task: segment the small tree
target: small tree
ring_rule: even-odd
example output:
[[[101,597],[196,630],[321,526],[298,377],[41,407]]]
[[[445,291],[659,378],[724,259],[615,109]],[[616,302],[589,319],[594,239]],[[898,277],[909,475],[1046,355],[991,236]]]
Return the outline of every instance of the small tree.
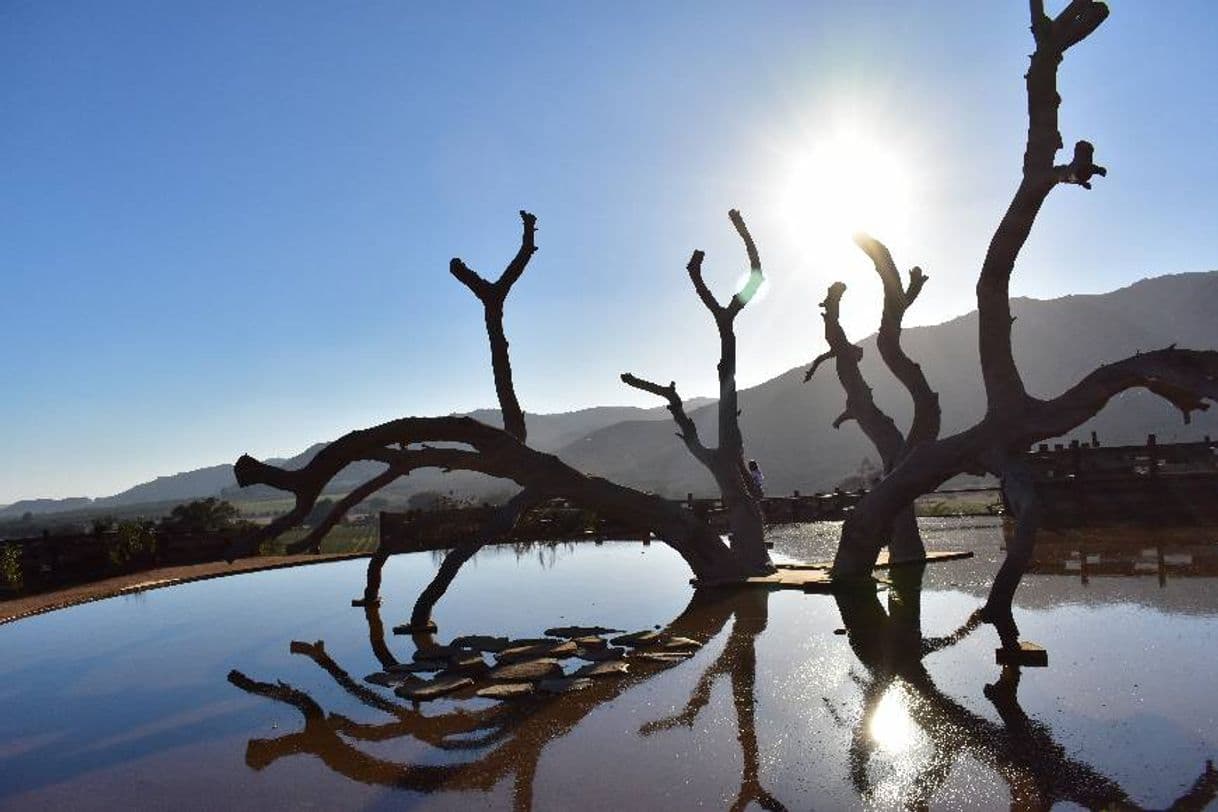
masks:
[[[161,521],[160,528],[165,531],[179,533],[198,533],[217,532],[235,529],[238,525],[239,511],[235,506],[224,500],[211,497],[175,506],[168,517]]]

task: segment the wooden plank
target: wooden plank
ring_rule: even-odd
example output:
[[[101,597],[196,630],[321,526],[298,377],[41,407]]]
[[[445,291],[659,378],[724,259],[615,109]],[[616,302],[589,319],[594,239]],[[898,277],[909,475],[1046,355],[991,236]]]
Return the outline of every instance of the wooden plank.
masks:
[[[690,584],[696,588],[731,587],[749,587],[771,589],[798,589],[808,592],[833,592],[833,580],[830,571],[832,564],[827,562],[776,564],[776,572],[769,575],[740,579],[707,580],[691,579]],[[973,557],[972,551],[945,551],[929,552],[925,559],[892,565],[887,561],[887,552],[883,551],[875,569],[882,569],[909,563],[933,563]],[[877,583],[885,583],[880,578]]]
[[[995,650],[996,664],[1003,665],[1034,667],[1048,667],[1048,655],[1045,648],[1029,641],[1020,640],[1018,649],[999,648]]]
[[[913,561],[901,562],[897,565],[906,564],[937,563],[974,557],[973,551],[929,551],[924,559],[918,559]],[[799,562],[797,563],[784,563],[775,565],[780,569],[799,570],[830,570],[833,562]],[[875,569],[886,569],[894,565],[889,561],[889,554],[887,550],[882,550],[875,565]]]

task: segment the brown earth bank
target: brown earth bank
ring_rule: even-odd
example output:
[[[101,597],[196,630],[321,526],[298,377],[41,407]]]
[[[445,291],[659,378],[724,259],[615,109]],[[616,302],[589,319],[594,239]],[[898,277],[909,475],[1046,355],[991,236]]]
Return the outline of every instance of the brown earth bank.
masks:
[[[231,564],[221,561],[146,570],[47,592],[0,601],[0,625],[58,609],[116,596],[230,575],[368,557],[369,553],[342,553],[338,554],[263,556],[237,560]]]

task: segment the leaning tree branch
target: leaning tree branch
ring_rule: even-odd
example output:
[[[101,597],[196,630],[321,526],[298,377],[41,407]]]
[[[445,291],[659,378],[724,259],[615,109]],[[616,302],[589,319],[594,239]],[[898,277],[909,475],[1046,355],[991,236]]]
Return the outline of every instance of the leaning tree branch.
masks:
[[[683,440],[691,454],[706,466],[712,466],[714,453],[701,442],[696,425],[684,410],[683,402],[676,390],[675,382],[671,382],[666,387],[638,377],[630,373],[623,373],[620,380],[632,387],[664,398],[668,403],[668,409],[679,429],[677,436]]]
[[[938,395],[930,386],[920,366],[906,354],[901,344],[902,322],[907,309],[918,296],[927,278],[919,267],[911,268],[908,288],[904,288],[890,252],[884,244],[868,235],[860,234],[855,236],[855,242],[870,258],[882,281],[884,301],[880,327],[877,336],[877,348],[884,362],[909,393],[914,403],[914,414],[905,442],[907,448],[936,439],[940,432],[941,414]]]
[[[1063,435],[1093,416],[1114,396],[1129,389],[1145,388],[1165,399],[1181,411],[1185,424],[1190,422],[1192,412],[1209,409],[1209,401],[1218,402],[1218,352],[1178,349],[1173,345],[1165,349],[1139,354],[1098,368],[1064,393],[1048,401],[1039,401],[1029,415],[1023,434],[1028,440],[1025,447],[1041,440]]]
[[[486,326],[491,350],[493,374],[505,430],[523,443],[527,437],[524,414],[515,393],[509,354],[509,345],[503,327],[504,302],[514,283],[520,278],[537,248],[535,242],[536,216],[521,209],[520,214],[523,227],[520,249],[494,284],[483,278],[457,257],[450,262],[450,273],[474,293],[483,305]]]
[[[404,417],[371,428],[350,432],[319,451],[308,464],[296,470],[285,470],[244,455],[233,468],[239,485],[267,484],[294,494],[296,507],[265,530],[234,543],[229,555],[251,555],[262,538],[273,537],[299,522],[312,507],[325,485],[352,461],[377,460],[400,468],[435,467],[452,470],[471,470],[514,481],[525,487],[533,487],[596,509],[605,516],[650,529],[682,555],[697,575],[730,572],[736,567],[729,550],[689,512],[660,498],[596,477],[586,476],[561,461],[558,457],[531,449],[505,431],[466,417]],[[410,446],[428,442],[461,443],[470,449],[449,448],[391,449],[393,445]]]

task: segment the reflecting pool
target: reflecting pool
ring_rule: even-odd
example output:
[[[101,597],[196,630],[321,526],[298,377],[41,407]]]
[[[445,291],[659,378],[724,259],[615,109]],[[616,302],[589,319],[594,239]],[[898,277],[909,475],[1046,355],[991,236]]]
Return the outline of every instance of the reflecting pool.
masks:
[[[395,556],[385,567],[381,607],[351,608],[363,589],[363,560],[236,576],[92,603],[0,626],[0,807],[9,808],[541,808],[977,808],[1206,808],[1218,792],[1218,694],[1212,684],[1218,665],[1218,539],[1204,532],[1111,539],[1105,533],[1049,539],[1016,597],[1021,635],[1049,649],[1049,668],[996,666],[996,634],[971,620],[1002,557],[1002,526],[988,519],[925,519],[927,548],[976,550],[973,559],[891,571],[882,589],[840,596],[749,590],[692,592],[682,561],[662,544],[633,542],[485,549],[469,563],[434,610],[440,644],[463,634],[535,639],[552,626],[601,625],[627,631],[650,630],[701,644],[691,656],[626,657],[627,674],[595,678],[584,690],[496,702],[465,691],[418,704],[367,678],[412,663],[417,640],[393,633],[439,564],[432,554]],[[830,558],[838,528],[825,524],[775,528],[775,557],[810,560]],[[567,674],[589,663],[565,657]]]

